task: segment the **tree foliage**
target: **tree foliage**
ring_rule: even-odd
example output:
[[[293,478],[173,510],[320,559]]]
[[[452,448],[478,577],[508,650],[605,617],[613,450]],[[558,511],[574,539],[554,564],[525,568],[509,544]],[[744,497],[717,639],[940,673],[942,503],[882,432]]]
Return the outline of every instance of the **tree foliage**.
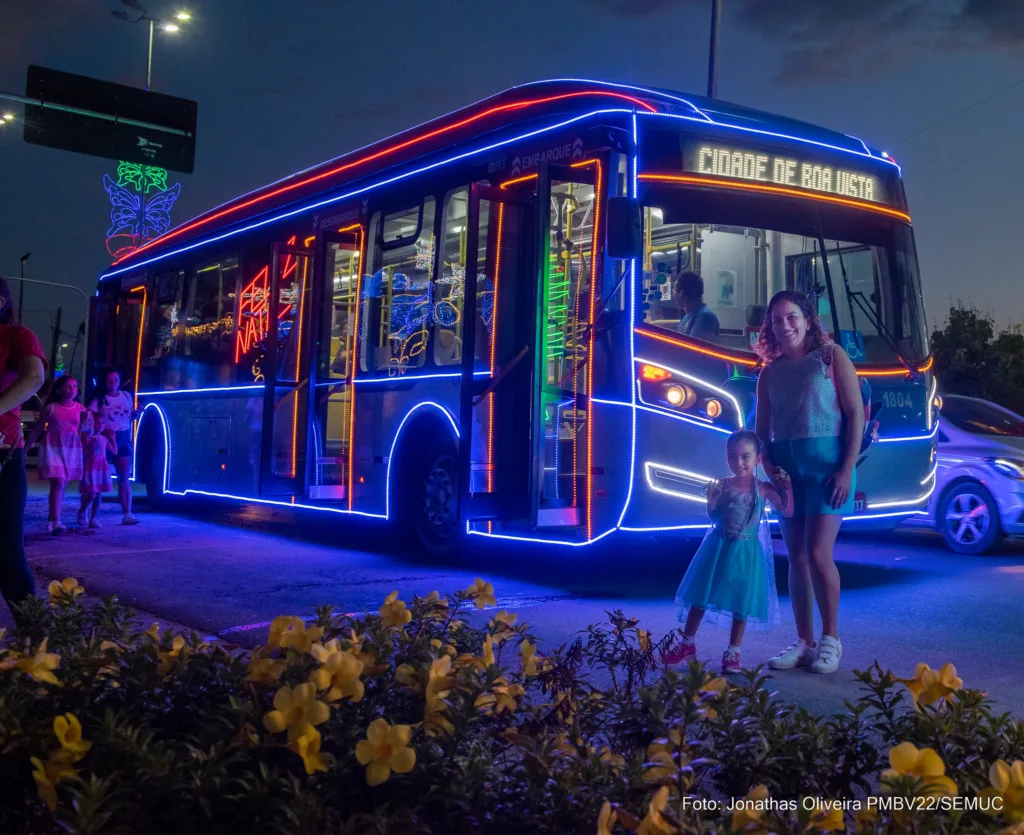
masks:
[[[942,328],[934,331],[931,336],[931,347],[935,360],[934,370],[937,375],[941,392],[981,398],[992,401],[1018,413],[1024,413],[1024,337],[1019,326],[1013,326],[997,331],[993,317],[973,307],[959,303],[950,307],[947,318]]]

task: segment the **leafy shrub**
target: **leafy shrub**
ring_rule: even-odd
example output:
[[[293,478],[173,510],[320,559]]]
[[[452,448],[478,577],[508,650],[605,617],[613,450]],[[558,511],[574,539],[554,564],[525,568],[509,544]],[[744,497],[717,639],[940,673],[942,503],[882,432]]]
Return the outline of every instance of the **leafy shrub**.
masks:
[[[131,611],[113,599],[83,606],[73,578],[50,586],[50,601],[31,600],[21,609],[18,635],[0,640],[0,833],[409,833],[638,833],[980,832],[1002,827],[1024,828],[1024,724],[994,712],[982,692],[964,688],[950,664],[937,671],[923,665],[902,681],[877,666],[857,674],[861,693],[842,715],[822,718],[774,699],[756,669],[730,684],[695,662],[682,672],[664,671],[658,659],[672,637],[657,642],[633,620],[616,611],[571,643],[542,655],[528,627],[506,612],[467,618],[496,600],[484,581],[444,598],[435,593],[405,602],[390,594],[376,614],[352,618],[322,607],[311,622],[286,616],[273,621],[267,645],[251,651],[136,626]],[[867,808],[867,797],[912,798],[921,808]],[[950,807],[954,797],[987,804],[989,813]]]

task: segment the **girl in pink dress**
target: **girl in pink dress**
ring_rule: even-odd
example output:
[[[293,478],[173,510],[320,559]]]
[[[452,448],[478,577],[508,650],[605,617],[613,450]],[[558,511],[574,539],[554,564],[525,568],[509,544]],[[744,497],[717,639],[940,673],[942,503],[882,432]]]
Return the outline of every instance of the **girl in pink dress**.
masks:
[[[65,488],[68,481],[81,479],[83,460],[80,432],[84,407],[75,401],[78,393],[76,379],[65,375],[54,382],[50,395],[30,436],[29,445],[33,444],[42,434],[43,440],[39,450],[38,471],[41,480],[50,480],[47,532],[56,535],[63,533],[65,528],[60,520]]]
[[[107,454],[117,452],[104,433],[95,431],[95,422],[92,413],[86,411],[83,418],[81,435],[84,455],[83,472],[80,484],[81,503],[77,521],[80,528],[98,529],[102,526],[96,518],[103,493],[113,489]]]

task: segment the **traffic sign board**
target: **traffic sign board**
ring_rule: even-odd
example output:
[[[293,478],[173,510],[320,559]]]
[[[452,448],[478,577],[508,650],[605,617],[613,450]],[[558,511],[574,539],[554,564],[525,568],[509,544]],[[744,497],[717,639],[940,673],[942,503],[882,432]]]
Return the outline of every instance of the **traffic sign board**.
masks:
[[[29,66],[25,96],[32,101],[25,106],[24,139],[29,143],[188,173],[194,170],[195,140],[198,104],[194,101],[35,66]]]

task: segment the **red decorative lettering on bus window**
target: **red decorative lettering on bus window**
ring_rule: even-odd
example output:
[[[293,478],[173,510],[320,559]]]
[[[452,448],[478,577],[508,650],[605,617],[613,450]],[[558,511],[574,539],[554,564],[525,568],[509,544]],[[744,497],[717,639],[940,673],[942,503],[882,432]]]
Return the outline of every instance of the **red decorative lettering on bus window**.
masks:
[[[239,313],[240,325],[237,332],[235,356],[235,363],[265,337],[268,331],[269,305],[268,283],[269,267],[265,265],[243,290],[239,302]]]

